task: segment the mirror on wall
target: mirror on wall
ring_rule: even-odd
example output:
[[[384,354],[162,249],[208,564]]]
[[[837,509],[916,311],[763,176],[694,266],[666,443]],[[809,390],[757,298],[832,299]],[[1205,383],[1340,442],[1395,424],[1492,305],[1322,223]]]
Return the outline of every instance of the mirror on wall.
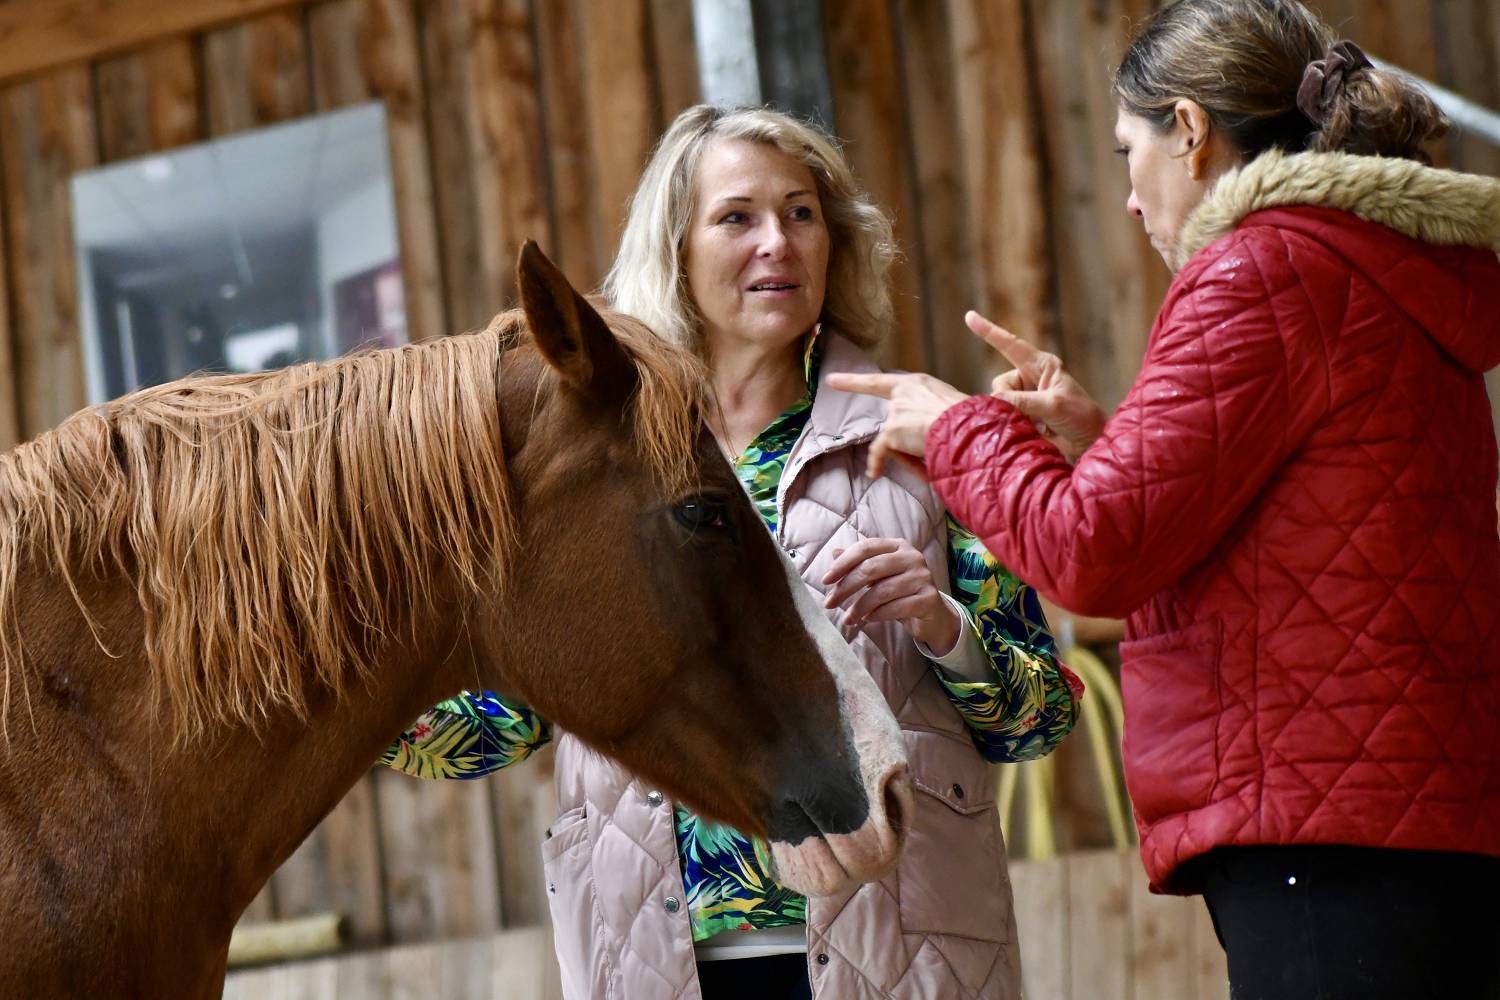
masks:
[[[91,403],[196,372],[255,372],[302,361],[327,359],[365,345],[392,346],[408,340],[384,108],[376,102],[77,173],[71,183],[81,322]]]

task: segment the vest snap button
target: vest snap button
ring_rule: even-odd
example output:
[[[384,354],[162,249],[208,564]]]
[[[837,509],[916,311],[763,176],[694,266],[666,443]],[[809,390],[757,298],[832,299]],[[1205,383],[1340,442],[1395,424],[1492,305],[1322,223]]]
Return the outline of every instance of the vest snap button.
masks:
[[[964,800],[965,794],[963,787],[959,784],[954,784],[952,787],[952,791],[955,797],[959,800]]]
[[[646,798],[649,804],[654,807],[658,807],[663,803],[664,799],[662,793],[656,790],[652,790],[647,793]]]
[[[667,912],[672,913],[676,913],[680,908],[680,902],[676,896],[668,896],[664,902],[664,907]]]
[[[827,965],[829,962],[829,956],[825,953],[820,953],[816,956],[816,960],[819,965]]]
[[[555,894],[556,888],[555,882],[548,882],[548,892]]]

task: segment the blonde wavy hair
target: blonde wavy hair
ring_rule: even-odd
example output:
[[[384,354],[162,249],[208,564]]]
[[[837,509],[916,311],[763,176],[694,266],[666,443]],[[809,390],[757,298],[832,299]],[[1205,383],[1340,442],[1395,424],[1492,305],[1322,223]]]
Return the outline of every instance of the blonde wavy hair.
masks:
[[[890,218],[865,195],[837,143],[811,124],[769,108],[703,106],[690,107],[675,119],[655,148],[630,203],[620,248],[601,288],[611,308],[637,317],[664,339],[702,355],[700,316],[686,284],[682,247],[695,206],[694,184],[698,162],[711,141],[723,139],[769,144],[806,166],[813,176],[831,240],[825,299],[820,320],[860,346],[870,347],[892,329],[895,319],[887,274],[897,255]]]

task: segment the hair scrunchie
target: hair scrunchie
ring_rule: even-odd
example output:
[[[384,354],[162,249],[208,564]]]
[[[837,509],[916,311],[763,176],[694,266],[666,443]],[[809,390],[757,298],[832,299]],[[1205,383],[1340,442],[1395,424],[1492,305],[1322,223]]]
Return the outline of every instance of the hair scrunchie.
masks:
[[[1305,70],[1296,95],[1296,107],[1315,125],[1321,127],[1334,100],[1345,89],[1347,74],[1373,65],[1367,56],[1353,41],[1345,39],[1332,44],[1324,58],[1309,63]]]

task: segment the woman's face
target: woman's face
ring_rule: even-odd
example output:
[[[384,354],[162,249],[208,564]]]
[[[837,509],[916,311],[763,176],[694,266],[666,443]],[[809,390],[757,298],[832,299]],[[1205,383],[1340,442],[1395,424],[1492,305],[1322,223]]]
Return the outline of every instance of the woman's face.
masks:
[[[683,245],[688,288],[702,318],[707,346],[737,341],[776,346],[789,345],[815,324],[823,307],[830,242],[813,176],[806,166],[770,145],[740,140],[715,139],[702,151],[694,181],[693,211]]]
[[[1203,135],[1194,135],[1192,124],[1179,114],[1168,132],[1161,132],[1153,123],[1122,108],[1118,114],[1115,133],[1120,152],[1126,155],[1132,191],[1127,201],[1127,211],[1142,221],[1151,244],[1170,266],[1177,239],[1189,214],[1203,198],[1217,174],[1218,163],[1209,161],[1197,147],[1207,139],[1205,126]]]

